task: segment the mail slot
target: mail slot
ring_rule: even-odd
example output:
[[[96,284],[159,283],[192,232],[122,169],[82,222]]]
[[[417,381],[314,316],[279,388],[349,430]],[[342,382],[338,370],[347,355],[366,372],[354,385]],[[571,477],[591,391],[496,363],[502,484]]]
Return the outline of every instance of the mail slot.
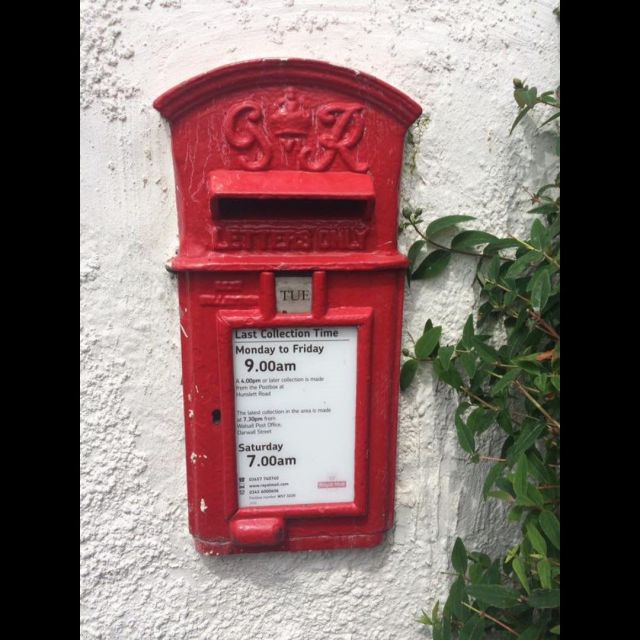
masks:
[[[422,109],[401,92],[369,75],[317,61],[288,59],[250,61],[220,68],[182,83],[159,97],[153,104],[171,124],[180,246],[167,268],[177,273],[181,332],[189,524],[198,552],[214,554],[369,547],[379,544],[393,523],[399,366],[405,259],[396,249],[398,192],[405,132]]]

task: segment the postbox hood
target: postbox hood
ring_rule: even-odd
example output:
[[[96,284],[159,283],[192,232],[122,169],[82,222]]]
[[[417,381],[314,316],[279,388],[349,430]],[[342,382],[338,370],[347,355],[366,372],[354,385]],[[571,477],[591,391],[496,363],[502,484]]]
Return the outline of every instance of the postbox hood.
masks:
[[[265,59],[224,66],[186,81],[160,96],[153,104],[171,124],[180,238],[180,253],[172,262],[173,268],[215,269],[245,265],[256,259],[263,265],[294,265],[282,260],[284,254],[305,264],[338,264],[339,253],[349,263],[366,264],[365,254],[375,252],[402,262],[406,259],[396,252],[398,193],[406,130],[422,111],[418,104],[391,86],[367,74],[318,61],[295,59]]]
[[[418,118],[422,111],[421,106],[401,92],[384,82],[366,73],[316,60],[289,58],[252,60],[223,66],[192,78],[165,92],[154,101],[153,106],[168,120],[173,123],[190,110],[223,95],[227,92],[282,83],[298,84],[311,84],[317,87],[338,91],[376,106],[407,128]]]

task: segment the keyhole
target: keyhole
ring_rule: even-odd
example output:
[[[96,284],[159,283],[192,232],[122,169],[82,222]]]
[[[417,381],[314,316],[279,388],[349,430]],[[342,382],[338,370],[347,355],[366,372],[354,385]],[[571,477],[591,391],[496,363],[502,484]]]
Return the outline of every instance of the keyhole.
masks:
[[[216,409],[212,411],[212,420],[214,425],[219,425],[221,420],[221,411],[220,409]]]

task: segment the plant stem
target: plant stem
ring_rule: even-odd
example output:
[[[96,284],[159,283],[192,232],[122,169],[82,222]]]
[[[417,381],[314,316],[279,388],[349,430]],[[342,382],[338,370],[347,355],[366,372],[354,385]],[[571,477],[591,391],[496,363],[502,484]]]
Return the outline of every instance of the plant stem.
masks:
[[[491,257],[484,254],[457,249],[443,245],[430,239],[424,233],[420,231],[416,224],[410,220],[409,222],[417,234],[428,243],[440,249],[455,253],[481,258]],[[502,255],[497,254],[501,260],[513,262],[513,259],[501,256]]]
[[[532,245],[529,244],[519,239],[512,235],[508,236],[532,252],[533,251],[540,253],[546,259],[551,263],[558,268],[560,268],[560,263],[551,256],[545,253],[542,249],[538,249]]]
[[[416,233],[426,242],[438,248],[452,252],[475,257],[485,257],[481,254],[454,249],[440,244],[428,238],[425,233],[421,232],[420,230],[414,222],[410,220],[410,223]]]
[[[460,254],[465,255],[482,258],[483,257],[487,257],[475,252],[472,252],[456,249],[442,245],[430,239],[425,237],[428,243],[440,249],[446,250],[452,252]]]
[[[555,259],[551,256],[544,252],[542,252],[543,256],[550,262],[559,269],[560,267],[560,263]]]
[[[545,417],[550,424],[558,431],[560,430],[560,423],[555,420],[528,392],[526,389],[519,381],[515,380],[513,384],[526,396],[529,400]]]
[[[554,328],[550,325],[537,313],[531,309],[527,309],[528,313],[537,324],[549,335],[559,342],[560,342],[560,336]]]
[[[496,412],[500,411],[500,407],[495,406],[476,395],[467,388],[462,386],[461,389],[464,393],[478,402],[487,408],[491,410]]]
[[[514,635],[516,636],[520,635],[516,631],[501,621],[490,615],[472,606],[465,602],[462,603],[462,604],[476,613],[481,617],[485,618],[495,623]]]
[[[560,342],[560,336],[542,317],[531,309],[527,309],[528,313],[532,318],[546,334]],[[529,307],[533,306],[531,300],[507,287],[487,278],[485,281],[508,293],[516,293],[516,296],[526,303]]]
[[[515,293],[517,297],[524,301],[529,306],[531,306],[531,300],[509,288],[501,284],[488,278],[487,277],[486,282],[492,284],[506,292],[511,293]]]

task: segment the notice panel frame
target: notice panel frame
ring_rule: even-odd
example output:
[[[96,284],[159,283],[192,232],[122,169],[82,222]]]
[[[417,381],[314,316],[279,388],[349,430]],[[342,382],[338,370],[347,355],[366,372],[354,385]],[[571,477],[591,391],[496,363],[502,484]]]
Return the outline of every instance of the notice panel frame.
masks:
[[[321,316],[313,313],[305,314],[278,314],[268,319],[254,310],[222,310],[217,313],[221,394],[221,422],[224,460],[223,499],[225,517],[229,520],[266,517],[281,517],[286,519],[305,518],[364,516],[367,512],[368,474],[370,372],[373,309],[369,307],[342,307],[328,310]],[[354,472],[354,502],[276,505],[238,508],[236,447],[235,382],[233,360],[233,331],[237,329],[257,329],[295,327],[329,327],[334,326],[357,327]]]

